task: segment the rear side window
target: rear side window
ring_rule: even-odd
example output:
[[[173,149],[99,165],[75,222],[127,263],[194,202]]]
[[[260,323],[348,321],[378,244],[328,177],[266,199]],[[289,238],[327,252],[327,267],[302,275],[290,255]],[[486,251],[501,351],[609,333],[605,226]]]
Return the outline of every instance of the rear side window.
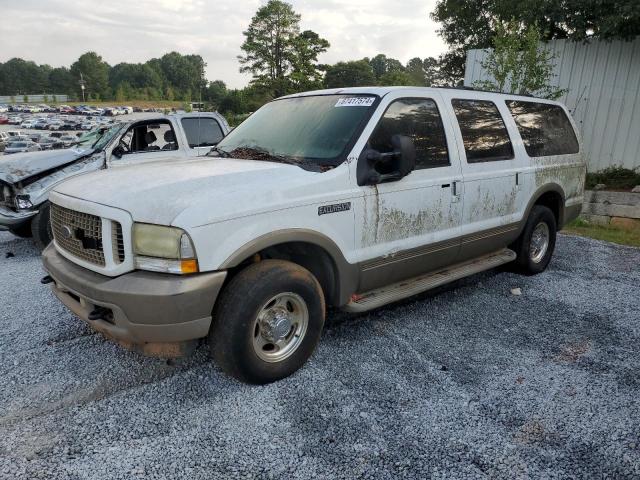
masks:
[[[452,103],[462,136],[467,160],[468,163],[473,163],[506,160],[514,158],[512,145],[503,120],[495,104],[491,101],[477,100],[467,100],[453,99]]]
[[[531,157],[538,157],[542,156],[574,154],[579,152],[579,145],[573,128],[565,112],[560,106],[544,103],[517,101],[505,101],[516,123],[527,153]]]
[[[190,148],[203,147],[207,147],[216,145],[221,141],[224,136],[222,131],[218,123],[215,119],[208,117],[195,117],[191,118],[186,118],[182,119],[182,125],[186,135]]]
[[[445,133],[441,117],[436,104],[433,100],[421,98],[407,98],[397,100],[390,104],[375,129],[369,141],[370,147],[383,153],[393,151],[391,137],[396,134],[408,136],[413,139],[416,149],[416,169],[432,168],[450,165]]]

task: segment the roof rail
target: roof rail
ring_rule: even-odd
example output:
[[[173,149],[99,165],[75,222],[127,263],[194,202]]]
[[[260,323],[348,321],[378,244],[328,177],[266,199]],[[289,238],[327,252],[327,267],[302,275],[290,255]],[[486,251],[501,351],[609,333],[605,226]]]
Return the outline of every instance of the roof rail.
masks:
[[[495,90],[491,90],[462,85],[457,85],[452,87],[448,86],[435,86],[430,88],[454,89],[459,90],[464,90],[480,92],[491,93],[495,93],[504,95],[508,95],[521,96],[533,98],[542,98],[535,95],[527,93],[523,94],[519,94],[513,93],[503,92]]]

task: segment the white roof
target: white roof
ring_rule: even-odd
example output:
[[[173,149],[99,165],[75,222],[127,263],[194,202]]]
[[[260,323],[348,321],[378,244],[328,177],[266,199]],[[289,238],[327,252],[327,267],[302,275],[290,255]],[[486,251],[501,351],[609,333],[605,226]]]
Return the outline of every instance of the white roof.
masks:
[[[355,87],[326,89],[303,92],[281,97],[282,98],[288,98],[317,95],[348,94],[372,94],[382,97],[389,93],[404,90],[417,91],[424,92],[425,94],[444,91],[453,92],[465,97],[473,97],[477,95],[478,98],[493,96],[498,96],[502,98],[518,98],[531,101],[534,100],[549,103],[559,103],[551,100],[525,95],[520,95],[479,90],[468,88],[442,87],[393,86],[364,86],[362,87]]]

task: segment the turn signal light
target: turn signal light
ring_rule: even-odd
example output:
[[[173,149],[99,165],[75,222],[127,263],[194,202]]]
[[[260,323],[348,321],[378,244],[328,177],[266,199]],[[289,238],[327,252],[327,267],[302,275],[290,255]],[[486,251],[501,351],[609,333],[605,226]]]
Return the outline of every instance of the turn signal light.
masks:
[[[197,259],[187,259],[185,260],[181,260],[181,272],[184,274],[192,273],[196,273],[199,271]]]

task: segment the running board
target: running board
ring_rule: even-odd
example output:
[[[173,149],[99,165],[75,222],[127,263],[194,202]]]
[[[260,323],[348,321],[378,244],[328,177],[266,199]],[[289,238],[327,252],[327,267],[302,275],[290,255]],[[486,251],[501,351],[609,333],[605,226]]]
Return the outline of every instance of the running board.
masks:
[[[516,253],[509,249],[504,249],[497,252],[452,266],[441,270],[366,292],[342,307],[343,310],[356,313],[371,310],[393,302],[401,300],[451,282],[510,262],[516,259]]]

